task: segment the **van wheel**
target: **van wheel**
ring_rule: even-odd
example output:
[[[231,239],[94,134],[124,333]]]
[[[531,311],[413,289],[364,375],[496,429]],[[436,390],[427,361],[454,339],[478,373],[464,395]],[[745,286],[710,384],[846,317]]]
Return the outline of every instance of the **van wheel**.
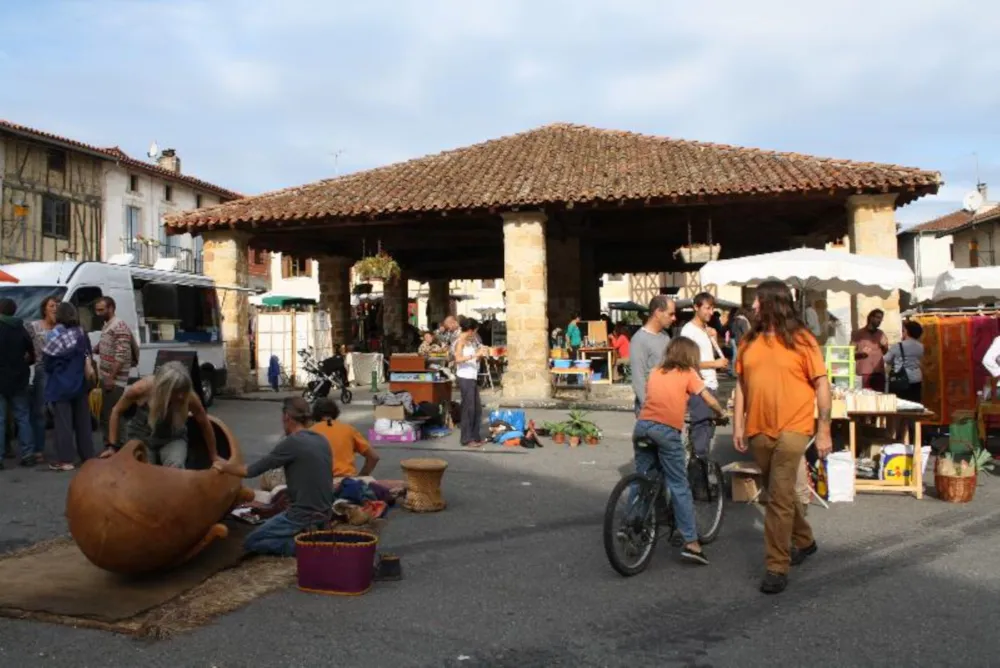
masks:
[[[212,380],[209,378],[202,378],[201,382],[203,402],[206,408],[210,407],[214,401],[214,386]]]

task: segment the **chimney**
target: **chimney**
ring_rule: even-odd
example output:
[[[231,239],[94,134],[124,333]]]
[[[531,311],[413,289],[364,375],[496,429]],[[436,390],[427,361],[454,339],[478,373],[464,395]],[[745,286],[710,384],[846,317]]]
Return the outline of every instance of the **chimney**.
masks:
[[[987,190],[987,184],[983,183],[977,183],[977,189],[983,198],[984,202],[988,201]]]
[[[158,166],[169,171],[179,174],[181,173],[181,163],[180,159],[177,155],[175,149],[164,149],[157,159]]]

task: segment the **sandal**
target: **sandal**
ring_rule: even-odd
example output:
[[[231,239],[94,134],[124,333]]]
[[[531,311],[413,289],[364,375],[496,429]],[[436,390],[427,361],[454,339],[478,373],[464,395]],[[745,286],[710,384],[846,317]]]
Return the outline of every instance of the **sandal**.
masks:
[[[75,470],[75,466],[73,464],[57,463],[53,463],[49,464],[49,471],[60,472],[67,472]]]

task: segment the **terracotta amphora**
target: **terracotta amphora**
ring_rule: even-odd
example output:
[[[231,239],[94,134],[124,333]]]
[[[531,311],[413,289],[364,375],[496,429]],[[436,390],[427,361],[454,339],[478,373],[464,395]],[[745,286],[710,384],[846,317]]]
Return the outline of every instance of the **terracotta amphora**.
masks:
[[[199,427],[189,420],[189,444],[188,469],[176,469],[149,464],[147,450],[140,441],[131,441],[110,458],[89,460],[81,468],[71,483],[67,494],[66,511],[70,532],[83,554],[97,567],[120,574],[149,573],[179,565],[196,555],[215,539],[227,536],[228,530],[220,522],[235,503],[252,497],[252,492],[243,488],[240,479],[229,475],[222,475],[211,469]],[[243,463],[238,441],[225,424],[211,416],[220,455]]]

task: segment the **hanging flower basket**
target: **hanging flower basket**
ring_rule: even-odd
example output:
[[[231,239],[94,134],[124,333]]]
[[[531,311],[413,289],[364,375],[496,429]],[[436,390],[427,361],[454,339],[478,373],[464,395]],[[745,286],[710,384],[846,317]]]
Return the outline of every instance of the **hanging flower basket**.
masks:
[[[386,281],[399,277],[401,272],[398,264],[391,256],[384,252],[379,252],[378,254],[364,258],[356,263],[353,268],[356,275],[360,280],[365,281],[376,279]]]
[[[694,244],[683,246],[675,251],[674,255],[680,257],[688,264],[697,264],[706,263],[713,260],[718,259],[720,248],[718,244],[709,245],[707,244]]]

